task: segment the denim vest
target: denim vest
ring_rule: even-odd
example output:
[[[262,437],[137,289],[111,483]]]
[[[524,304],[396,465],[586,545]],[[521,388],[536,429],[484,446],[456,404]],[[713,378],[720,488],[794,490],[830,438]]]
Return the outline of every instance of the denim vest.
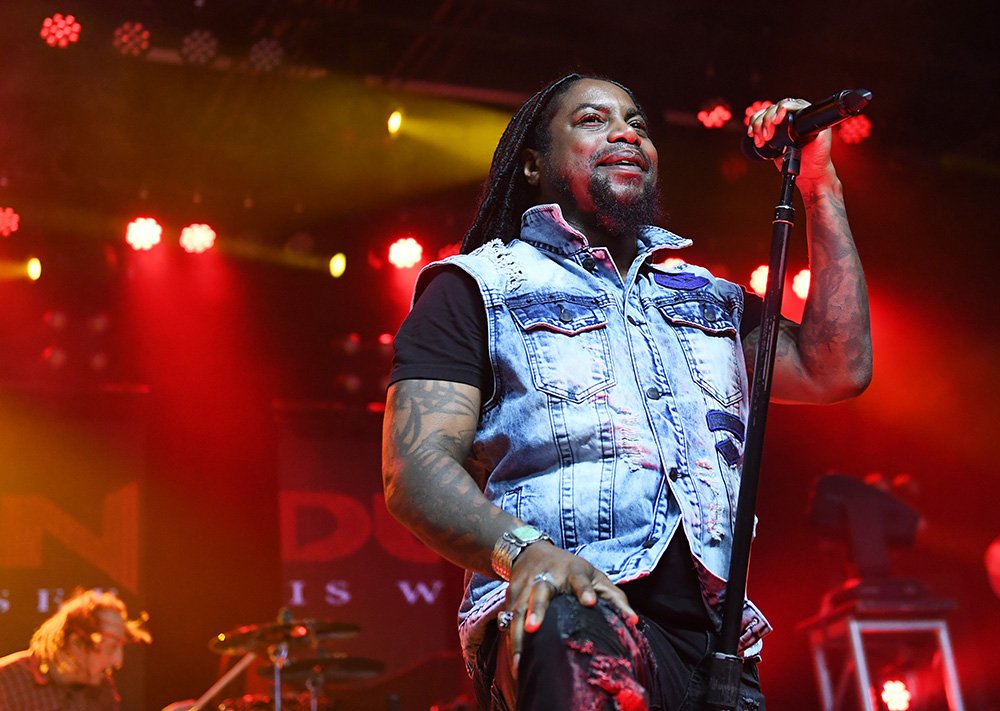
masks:
[[[748,401],[747,377],[738,329],[743,308],[742,289],[688,263],[664,269],[650,263],[654,252],[688,246],[691,242],[657,227],[643,228],[637,257],[623,282],[607,250],[593,246],[565,221],[557,204],[534,206],[523,215],[520,239],[504,244],[495,239],[470,254],[452,257],[426,267],[418,279],[416,294],[443,264],[457,265],[477,281],[485,306],[494,389],[484,393],[480,421],[467,465],[492,503],[549,534],[557,545],[586,559],[618,583],[642,577],[653,569],[674,534],[681,528],[698,563],[703,598],[714,622],[718,625],[730,558]],[[503,604],[507,583],[471,572],[459,613],[459,632],[468,663],[474,657],[485,627]],[[747,601],[740,644],[746,654],[755,653],[770,627],[760,612]]]

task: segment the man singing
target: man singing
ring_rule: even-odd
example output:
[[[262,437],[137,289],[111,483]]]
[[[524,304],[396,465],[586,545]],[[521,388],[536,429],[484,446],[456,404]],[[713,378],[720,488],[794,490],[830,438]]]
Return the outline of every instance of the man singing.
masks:
[[[665,258],[691,242],[656,226],[658,156],[643,111],[630,90],[614,81],[570,74],[546,86],[518,109],[500,140],[475,221],[465,237],[462,254],[428,266],[418,278],[413,309],[399,331],[384,423],[383,470],[387,506],[394,516],[437,552],[468,571],[458,629],[481,709],[702,709],[710,659],[716,647],[730,555],[748,406],[748,367],[752,369],[759,336],[759,300],[695,265],[661,266]],[[858,395],[871,379],[871,351],[866,290],[826,132],[803,148],[798,186],[805,205],[812,283],[801,324],[781,322],[772,394],[785,402],[828,403]],[[761,637],[771,630],[764,616],[746,600],[739,648],[744,657],[740,709],[764,709],[756,665]],[[748,132],[760,146],[790,111],[806,107],[804,101],[785,99],[753,116]]]

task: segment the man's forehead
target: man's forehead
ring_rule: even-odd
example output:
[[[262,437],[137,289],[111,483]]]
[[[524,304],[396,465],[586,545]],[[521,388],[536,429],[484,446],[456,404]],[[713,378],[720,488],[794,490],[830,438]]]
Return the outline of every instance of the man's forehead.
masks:
[[[623,112],[633,113],[639,111],[633,99],[625,89],[613,82],[591,79],[582,79],[571,86],[562,98],[561,107],[563,111],[573,112],[581,108],[589,107],[622,108]]]
[[[125,623],[120,614],[113,610],[105,609],[97,611],[97,619],[101,630],[105,632],[110,632],[119,633],[119,637],[125,630]]]

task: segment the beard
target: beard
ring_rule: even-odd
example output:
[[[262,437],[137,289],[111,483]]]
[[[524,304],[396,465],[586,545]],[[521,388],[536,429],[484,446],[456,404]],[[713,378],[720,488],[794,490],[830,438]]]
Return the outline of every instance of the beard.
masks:
[[[612,236],[634,238],[642,227],[654,224],[660,216],[658,187],[655,181],[643,183],[641,192],[637,195],[622,196],[613,191],[610,179],[607,175],[595,173],[591,179],[589,187],[589,194],[594,203],[596,219],[601,227]]]
[[[610,176],[594,173],[588,187],[588,193],[594,205],[594,221],[596,226],[613,237],[630,239],[636,237],[642,227],[655,224],[661,216],[659,191],[656,181],[643,183],[641,193],[625,195],[618,194],[612,189]],[[551,175],[550,179],[561,203],[569,205],[577,203],[569,182],[564,176]]]

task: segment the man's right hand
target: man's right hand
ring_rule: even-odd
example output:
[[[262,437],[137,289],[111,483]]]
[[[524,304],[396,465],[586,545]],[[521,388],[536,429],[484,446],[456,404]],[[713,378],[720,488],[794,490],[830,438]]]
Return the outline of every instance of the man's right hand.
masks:
[[[625,593],[610,581],[607,575],[583,558],[568,552],[545,540],[528,546],[514,560],[506,600],[506,610],[512,614],[508,631],[508,654],[514,676],[516,676],[525,633],[533,633],[539,629],[552,599],[559,593],[573,593],[582,605],[592,607],[600,599],[605,599],[621,612],[622,616],[634,624],[639,617],[630,606]]]

